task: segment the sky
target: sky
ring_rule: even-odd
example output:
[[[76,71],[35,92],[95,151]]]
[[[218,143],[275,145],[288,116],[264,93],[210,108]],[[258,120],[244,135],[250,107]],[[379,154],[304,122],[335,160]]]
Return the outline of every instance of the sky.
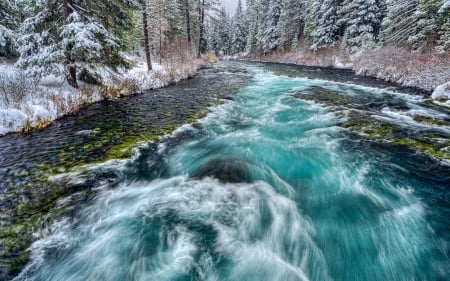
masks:
[[[234,15],[237,6],[238,0],[222,0],[223,3],[227,10],[230,15]],[[245,5],[245,1],[243,0],[242,0],[242,4]]]

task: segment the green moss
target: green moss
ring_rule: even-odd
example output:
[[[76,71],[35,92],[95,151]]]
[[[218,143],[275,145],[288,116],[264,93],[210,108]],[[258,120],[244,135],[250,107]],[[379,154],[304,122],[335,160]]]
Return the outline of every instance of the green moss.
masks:
[[[17,177],[23,177],[21,178],[29,176],[29,173],[25,170],[21,170],[17,175]]]
[[[346,128],[351,131],[365,136],[370,139],[374,140],[378,140],[387,141],[393,138],[394,134],[395,126],[389,123],[383,122],[375,118],[370,116],[357,113],[352,113],[348,120],[341,125],[342,127]]]
[[[415,115],[414,117],[413,115],[413,120],[417,121],[415,122],[423,123],[431,125],[445,126],[449,126],[450,124],[450,122],[442,120],[438,120],[430,117],[419,115]]]
[[[24,265],[28,262],[29,258],[29,253],[26,251],[21,251],[20,254],[13,258],[6,271],[10,275],[15,275],[19,273]]]
[[[422,134],[418,136],[418,139],[404,138],[396,136],[395,132],[396,126],[390,123],[384,122],[373,117],[353,112],[347,121],[342,124],[341,126],[351,131],[362,135],[369,139],[390,142],[397,145],[407,146],[415,149],[429,156],[444,159],[450,159],[450,151],[445,149],[450,145],[450,140],[446,140],[448,137],[436,134]],[[436,142],[437,139],[441,142]]]
[[[450,159],[450,151],[448,151],[433,144],[407,138],[397,138],[392,141],[394,144],[411,147],[429,156],[446,159]]]
[[[334,91],[324,88],[316,86],[312,86],[305,91],[308,93],[295,93],[294,97],[305,100],[311,100],[315,102],[328,105],[337,106],[350,107],[350,105],[345,97],[338,92]]]
[[[188,119],[187,117],[186,123],[190,124],[194,123],[200,119],[205,117],[208,113],[209,112],[207,108],[204,108],[199,110],[193,111],[192,110],[191,115]]]

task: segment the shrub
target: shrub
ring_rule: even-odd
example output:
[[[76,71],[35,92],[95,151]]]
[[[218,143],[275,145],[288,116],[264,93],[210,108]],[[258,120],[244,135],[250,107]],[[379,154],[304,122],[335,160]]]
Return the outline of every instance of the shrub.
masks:
[[[23,72],[17,71],[6,72],[5,70],[0,73],[0,99],[7,107],[20,105],[28,94],[35,92],[37,89],[37,85],[38,81],[36,79],[32,79],[26,76]]]

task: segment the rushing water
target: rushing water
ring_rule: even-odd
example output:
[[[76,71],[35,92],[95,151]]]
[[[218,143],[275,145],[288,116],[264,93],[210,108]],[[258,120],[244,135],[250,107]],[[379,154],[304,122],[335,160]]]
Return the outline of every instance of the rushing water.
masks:
[[[240,89],[233,99],[216,108],[197,124],[183,127],[159,142],[142,147],[138,155],[124,164],[108,163],[101,165],[102,169],[121,169],[121,176],[117,183],[98,185],[96,197],[70,219],[63,219],[53,225],[49,235],[33,244],[31,261],[16,280],[231,280],[444,280],[450,276],[449,249],[449,184],[448,165],[388,144],[366,141],[337,126],[346,116],[325,106],[294,97],[294,93],[318,86],[335,90],[367,106],[366,99],[382,101],[388,98],[392,106],[400,104],[414,110],[420,110],[436,115],[443,114],[418,105],[417,98],[367,87],[274,75],[258,67],[249,67],[254,76],[250,84]],[[384,118],[394,118],[403,125],[406,119],[393,114],[391,108],[383,107]],[[406,130],[426,130],[409,122]],[[448,133],[446,127],[437,129],[443,134]]]

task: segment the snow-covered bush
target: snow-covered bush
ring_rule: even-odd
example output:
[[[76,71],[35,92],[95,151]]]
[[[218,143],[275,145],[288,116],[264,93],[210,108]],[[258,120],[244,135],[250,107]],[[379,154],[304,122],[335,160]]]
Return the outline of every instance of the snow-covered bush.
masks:
[[[21,104],[26,96],[30,92],[35,92],[37,88],[37,81],[26,76],[25,73],[17,71],[0,71],[0,100],[7,108],[14,105]]]

